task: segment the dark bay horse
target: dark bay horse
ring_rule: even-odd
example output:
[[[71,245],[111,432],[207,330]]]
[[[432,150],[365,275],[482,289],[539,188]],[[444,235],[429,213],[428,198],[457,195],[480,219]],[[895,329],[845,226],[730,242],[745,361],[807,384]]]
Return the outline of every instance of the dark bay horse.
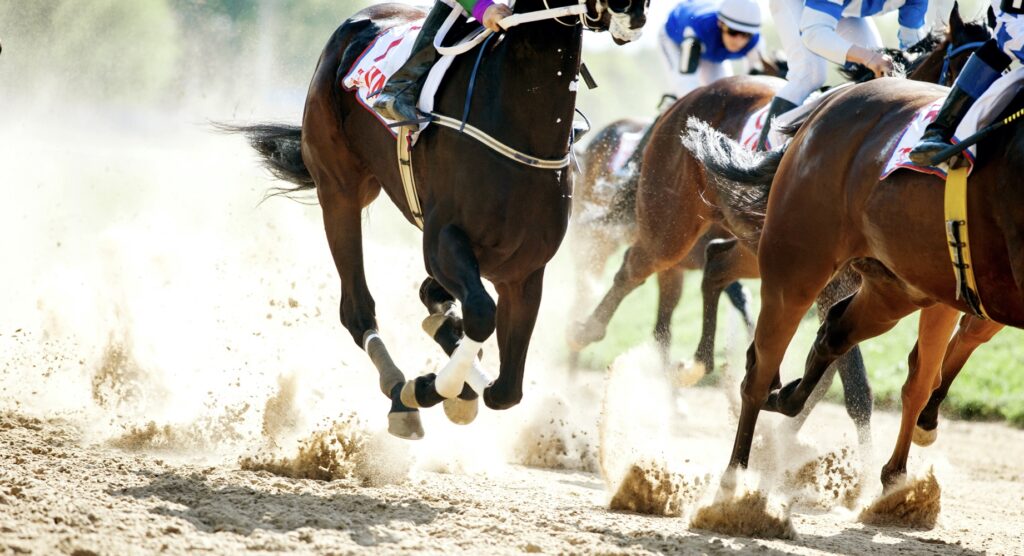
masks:
[[[521,401],[525,359],[539,308],[545,266],[558,249],[566,230],[571,202],[571,172],[566,168],[536,168],[499,153],[467,134],[435,124],[425,129],[413,149],[412,162],[423,219],[423,253],[427,277],[419,293],[430,315],[423,326],[452,358],[441,371],[408,381],[392,360],[378,331],[373,301],[363,271],[361,212],[383,190],[410,222],[416,222],[401,182],[394,136],[348,92],[339,88],[339,80],[372,40],[387,29],[424,17],[423,10],[399,4],[379,4],[359,12],[342,24],[326,44],[310,84],[301,128],[288,126],[240,127],[276,175],[298,184],[291,191],[316,189],[329,244],[341,281],[340,319],[356,343],[366,350],[380,374],[380,390],[390,401],[389,432],[407,439],[424,435],[417,409],[443,402],[451,420],[464,423],[476,416],[478,394],[492,409],[506,409]],[[646,19],[646,3],[621,0],[588,0],[583,16],[546,19],[517,26],[457,57],[437,95],[435,112],[460,120],[468,107],[468,123],[520,153],[548,160],[568,160],[584,24],[598,30],[610,30],[617,43],[636,38]],[[492,383],[475,361],[481,346],[496,329],[500,358],[499,376]],[[520,0],[515,7],[516,14],[577,5],[567,0]],[[497,304],[483,287],[482,278],[492,281],[498,294]],[[467,98],[471,78],[476,82],[472,100]],[[462,307],[461,318],[453,309],[456,299]],[[479,58],[479,73],[471,75]]]
[[[747,374],[742,387],[742,409],[729,469],[747,465],[758,414],[763,409],[796,416],[830,363],[860,342],[890,330],[901,318],[920,310],[918,343],[909,358],[909,374],[902,392],[902,421],[894,452],[880,473],[883,485],[890,486],[904,474],[915,425],[941,379],[939,375],[959,313],[972,310],[957,294],[945,232],[943,186],[934,176],[901,170],[880,181],[881,169],[894,142],[918,109],[946,94],[944,87],[895,79],[883,79],[848,88],[827,99],[799,129],[785,152],[752,158],[724,136],[707,128],[692,130],[686,143],[714,174],[734,183],[742,174],[747,187],[767,196],[767,209],[757,255],[762,279],[762,307],[747,360]],[[1024,192],[1018,187],[1024,166],[1024,127],[1007,126],[981,142],[968,193],[971,248],[980,296],[993,322],[1024,329]],[[862,276],[862,288],[830,309],[808,356],[803,377],[780,388],[779,365],[804,312],[835,273],[849,266]],[[1005,113],[1024,107],[1024,95],[1019,95]]]

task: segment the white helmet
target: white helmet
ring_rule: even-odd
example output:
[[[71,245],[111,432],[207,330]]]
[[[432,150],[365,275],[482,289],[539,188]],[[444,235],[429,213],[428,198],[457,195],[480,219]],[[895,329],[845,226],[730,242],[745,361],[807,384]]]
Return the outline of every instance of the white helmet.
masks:
[[[754,34],[759,33],[762,19],[760,6],[756,0],[724,0],[721,5],[718,11],[718,19],[731,29],[738,31]]]

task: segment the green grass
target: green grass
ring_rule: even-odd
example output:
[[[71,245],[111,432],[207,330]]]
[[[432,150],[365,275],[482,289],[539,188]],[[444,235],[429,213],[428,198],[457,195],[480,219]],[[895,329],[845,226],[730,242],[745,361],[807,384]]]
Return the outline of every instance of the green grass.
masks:
[[[976,351],[954,383],[943,409],[945,415],[967,419],[1004,420],[1018,427],[1024,427],[1024,374],[1021,363],[1024,358],[1024,330],[1004,329],[993,340]],[[904,319],[890,332],[861,344],[877,407],[897,409],[900,405],[900,392],[907,373],[907,357],[916,340],[918,318],[915,314]],[[589,347],[581,354],[581,363],[594,368],[604,368],[627,349],[651,338],[657,300],[656,281],[652,278],[625,300],[610,323],[607,336],[603,341]],[[700,272],[689,272],[687,276],[683,299],[674,317],[672,354],[675,359],[691,359],[700,331]],[[804,318],[787,354],[783,369],[784,381],[802,374],[802,363],[813,340],[818,324],[813,312]],[[716,343],[716,362],[719,367],[726,361],[727,333],[734,310],[724,297],[719,308],[719,333]],[[759,306],[759,281],[747,281],[746,285],[753,295],[754,315]],[[742,326],[734,326],[737,336],[733,343],[745,348],[747,338]],[[838,379],[832,386],[828,397],[841,402],[842,395]],[[617,255],[609,261],[607,284],[622,258]],[[732,363],[742,364],[734,355]]]

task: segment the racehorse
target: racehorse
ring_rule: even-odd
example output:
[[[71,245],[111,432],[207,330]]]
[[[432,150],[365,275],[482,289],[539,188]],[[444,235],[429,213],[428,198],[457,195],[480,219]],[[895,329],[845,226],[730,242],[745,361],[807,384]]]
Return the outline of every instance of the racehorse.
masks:
[[[756,248],[761,222],[736,223],[747,234],[741,238],[715,241],[708,247],[702,281],[705,307],[703,327],[694,360],[713,369],[713,351],[718,301],[723,288],[739,279],[758,277]],[[948,85],[955,80],[968,56],[990,37],[989,27],[980,22],[964,22],[955,5],[950,15],[950,27],[944,35],[934,34],[903,52],[896,50],[886,50],[906,70],[908,79]],[[951,384],[973,351],[994,336],[1001,327],[966,315],[951,342],[943,366],[943,384],[935,393],[921,416],[919,428],[914,437],[915,442],[925,446],[934,442],[939,408]],[[848,81],[856,83],[873,79],[873,73],[863,66],[855,65],[840,71]],[[834,296],[842,292],[833,285],[828,291],[832,303],[839,300]],[[823,317],[821,306],[819,298],[819,316]],[[829,376],[825,383],[832,382]]]
[[[685,151],[679,153],[675,142],[687,119],[693,117],[706,121],[726,135],[735,138],[751,114],[768,103],[781,82],[739,77],[722,80],[682,98],[663,118],[654,131],[644,158],[658,164],[644,164],[637,196],[638,236],[628,252],[613,286],[588,320],[577,328],[571,341],[580,347],[603,337],[607,323],[623,298],[651,274],[674,266],[712,222],[719,222],[743,241],[712,242],[708,247],[702,291],[705,297],[704,326],[695,356],[696,363],[709,370],[714,368],[713,351],[718,299],[723,288],[737,279],[759,277],[755,257],[759,223],[735,217],[727,199],[722,198],[717,188],[709,185],[702,164]],[[930,81],[952,80],[962,67],[970,53],[970,48],[960,48],[986,40],[989,33],[982,24],[964,24],[955,8],[951,15],[949,33],[943,37],[930,37],[912,49],[927,52],[916,60],[911,70],[911,78]],[[863,443],[870,418],[871,396],[859,351],[854,349],[836,364],[843,384],[847,410],[856,424]],[[828,307],[855,290],[858,282],[855,274],[851,272],[837,278],[818,300],[819,318],[823,318]],[[812,402],[825,394],[823,387]]]
[[[909,374],[902,391],[902,420],[894,451],[880,473],[883,486],[890,487],[904,474],[916,422],[941,380],[939,375],[959,313],[973,310],[957,292],[945,233],[944,188],[933,176],[902,170],[878,180],[894,141],[920,108],[947,94],[944,87],[895,79],[883,79],[847,88],[826,99],[797,130],[786,150],[763,156],[750,155],[723,135],[697,124],[685,143],[707,166],[708,170],[756,198],[751,206],[765,207],[763,229],[757,249],[762,283],[762,306],[747,359],[747,372],[742,389],[742,408],[729,470],[747,465],[758,414],[761,409],[797,415],[829,364],[860,342],[886,332],[907,315],[920,310],[918,342],[909,359]],[[968,211],[977,290],[993,323],[1024,328],[1024,195],[1017,186],[1023,168],[1024,128],[1007,125],[980,142],[968,194]],[[803,377],[780,388],[779,365],[804,312],[833,274],[850,266],[862,276],[862,288],[830,309],[808,356]],[[1018,95],[1003,115],[1024,107],[1024,95]]]
[[[608,259],[620,246],[630,244],[635,237],[636,219],[636,195],[644,149],[651,138],[648,131],[652,123],[632,118],[624,118],[613,122],[598,131],[584,150],[582,179],[575,183],[573,213],[569,233],[573,246],[573,254],[576,277],[576,292],[571,313],[573,320],[582,316],[591,302],[591,285],[599,279]],[[672,316],[682,294],[685,271],[704,268],[705,250],[709,242],[732,236],[717,226],[713,227],[700,237],[686,257],[676,267],[658,274],[659,297],[654,336],[666,365],[669,361]],[[724,287],[729,299],[741,315],[745,325],[752,331],[753,323],[747,309],[748,299],[741,285],[734,281]],[[785,59],[769,59],[761,56],[761,70],[751,70],[750,74],[785,77],[789,67]],[[570,365],[575,366],[579,352],[570,351]],[[662,100],[679,100],[667,94]]]
[[[609,257],[623,244],[631,241],[635,233],[635,195],[642,153],[641,138],[650,124],[636,119],[620,119],[601,129],[588,144],[583,153],[583,174],[575,184],[573,196],[573,214],[569,230],[576,281],[576,290],[571,314],[574,319],[582,315],[592,301],[590,292],[599,279]],[[675,268],[658,274],[659,297],[654,336],[659,346],[664,363],[668,365],[671,336],[671,318],[682,294],[684,271],[699,269],[704,266],[705,247],[711,240],[732,236],[716,225],[699,239],[686,257]],[[731,300],[752,331],[753,323],[747,311],[747,298],[738,282],[729,292]],[[570,366],[576,368],[579,351],[570,351]]]
[[[275,175],[297,184],[285,192],[316,189],[330,250],[341,279],[340,320],[355,342],[367,352],[380,374],[380,390],[390,401],[389,432],[410,440],[424,435],[417,409],[442,403],[451,420],[465,424],[476,416],[478,395],[492,409],[506,409],[520,402],[526,356],[541,299],[544,269],[562,241],[569,217],[572,177],[567,168],[584,27],[609,31],[620,45],[638,37],[646,18],[647,1],[591,0],[579,4],[565,0],[518,0],[514,13],[545,16],[485,39],[454,61],[436,96],[434,113],[460,120],[490,137],[493,149],[473,134],[435,124],[422,131],[412,151],[412,169],[418,189],[419,213],[408,203],[400,174],[395,137],[351,93],[339,88],[339,81],[374,38],[386,30],[424,17],[424,10],[400,4],[379,4],[358,12],[336,30],[323,50],[309,88],[301,127],[266,125],[240,126]],[[451,358],[440,372],[408,380],[392,360],[378,330],[372,298],[364,275],[361,211],[383,191],[411,223],[422,222],[426,277],[419,294],[430,315],[423,325]],[[492,382],[475,361],[482,344],[496,330],[500,358],[499,376]],[[498,294],[497,304],[484,288],[482,277],[492,282]],[[451,32],[462,36],[477,25],[464,23]],[[453,310],[456,299],[462,307],[461,317]]]

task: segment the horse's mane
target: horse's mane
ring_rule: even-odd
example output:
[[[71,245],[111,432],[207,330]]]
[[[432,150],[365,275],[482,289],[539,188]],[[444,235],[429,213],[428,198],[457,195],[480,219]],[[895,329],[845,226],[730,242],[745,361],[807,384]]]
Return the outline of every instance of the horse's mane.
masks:
[[[909,48],[905,51],[897,49],[885,48],[883,52],[891,57],[895,66],[905,74],[909,74],[926,59],[928,54],[933,52],[946,42],[948,36],[944,33],[933,32]],[[840,68],[839,72],[848,82],[861,83],[874,79],[874,73],[864,65],[853,63]]]

